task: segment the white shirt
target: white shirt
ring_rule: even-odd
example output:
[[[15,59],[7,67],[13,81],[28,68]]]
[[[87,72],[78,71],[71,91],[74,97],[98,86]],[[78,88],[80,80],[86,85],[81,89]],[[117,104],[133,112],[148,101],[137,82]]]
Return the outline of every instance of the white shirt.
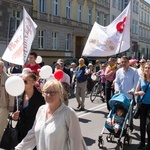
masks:
[[[46,119],[46,113],[47,105],[44,105],[40,107],[37,113],[36,118],[34,124],[32,128],[28,133],[26,137],[24,138],[22,142],[15,147],[18,150],[25,150],[29,148],[33,149],[36,144],[37,150],[83,150],[81,132],[78,119],[73,109],[69,107],[64,104],[62,104],[53,114],[49,119]]]
[[[60,80],[60,82],[64,82],[68,83],[69,86],[70,84],[70,76],[64,72],[63,71],[63,76]]]

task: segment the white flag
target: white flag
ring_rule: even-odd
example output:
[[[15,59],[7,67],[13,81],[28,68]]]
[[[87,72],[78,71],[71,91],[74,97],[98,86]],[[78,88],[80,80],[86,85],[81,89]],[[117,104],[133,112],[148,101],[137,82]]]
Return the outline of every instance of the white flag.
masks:
[[[13,36],[4,53],[2,57],[2,59],[8,62],[9,62],[20,65],[24,65],[27,59],[29,53],[31,49],[31,46],[35,36],[36,32],[37,25],[35,23],[31,18],[24,8],[23,9],[23,19],[18,28]]]
[[[103,57],[107,56],[111,56],[127,50],[130,48],[130,2],[127,7],[124,10],[112,23],[107,26],[106,27],[102,26],[95,22],[93,26],[87,41],[83,51],[82,56],[99,56]]]

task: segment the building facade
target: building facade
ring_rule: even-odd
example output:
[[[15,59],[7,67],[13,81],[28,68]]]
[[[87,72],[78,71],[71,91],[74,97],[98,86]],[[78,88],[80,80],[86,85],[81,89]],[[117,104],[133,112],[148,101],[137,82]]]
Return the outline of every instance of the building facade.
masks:
[[[15,32],[19,25],[22,20],[22,17],[23,5],[29,13],[31,15],[33,7],[32,2],[32,0],[1,0],[0,3],[0,49],[0,56],[2,56],[8,44]]]
[[[131,45],[130,49],[122,54],[120,55],[124,55],[130,56],[134,58],[138,58],[139,59],[144,57],[146,59],[150,58],[150,19],[150,14],[149,16],[150,10],[150,4],[146,2],[143,0],[123,0],[125,1],[119,0],[112,0],[114,1],[110,1],[110,22],[112,22],[123,10],[127,5],[130,1],[131,3],[131,26],[130,24],[131,32],[130,36],[131,40]]]
[[[24,6],[33,19],[37,25],[37,32],[34,40],[32,46],[32,50],[42,57],[45,64],[53,64],[59,58],[66,59],[78,57],[81,57],[84,46],[85,45],[93,24],[95,21],[101,25],[106,26],[116,18],[123,10],[126,7],[130,0],[71,0],[0,0],[0,48],[1,46],[0,54],[1,57],[6,48],[9,42],[16,30],[22,19],[23,6]],[[150,58],[150,4],[149,4],[143,0],[131,0],[132,9],[131,18],[131,49],[125,52],[128,56],[130,56],[139,58],[144,57],[147,59]]]
[[[67,59],[75,57],[81,57],[83,49],[89,34],[94,23],[96,21],[102,25],[109,25],[109,0],[64,0],[50,0],[34,0],[33,3],[34,4],[33,11],[33,18],[35,22],[36,22],[38,26],[37,30],[37,34],[33,43],[32,49],[42,56],[44,60],[47,64],[51,64],[57,60],[58,58]]]

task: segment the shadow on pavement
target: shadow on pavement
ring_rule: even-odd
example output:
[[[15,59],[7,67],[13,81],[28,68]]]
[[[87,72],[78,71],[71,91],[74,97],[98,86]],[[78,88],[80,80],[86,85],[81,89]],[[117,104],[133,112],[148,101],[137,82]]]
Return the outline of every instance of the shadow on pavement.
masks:
[[[79,121],[84,123],[88,123],[92,121],[87,119],[81,118],[79,118]]]
[[[87,146],[90,146],[96,143],[96,140],[94,140],[88,137],[83,137]]]
[[[103,114],[106,119],[108,115],[108,113],[107,112],[101,111],[95,110],[97,111],[91,110],[86,110],[86,112],[96,113],[101,114]]]

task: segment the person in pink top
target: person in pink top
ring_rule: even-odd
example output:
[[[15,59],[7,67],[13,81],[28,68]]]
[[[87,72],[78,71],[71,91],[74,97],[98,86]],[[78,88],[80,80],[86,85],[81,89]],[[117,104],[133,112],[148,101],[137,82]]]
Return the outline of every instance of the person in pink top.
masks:
[[[113,93],[113,87],[112,89],[113,81],[114,81],[117,69],[116,62],[114,58],[109,58],[108,61],[108,66],[106,67],[105,74],[106,81],[105,86],[105,92],[107,105],[107,109],[110,110],[110,108],[108,102],[110,99]]]
[[[105,98],[105,84],[106,80],[105,76],[106,64],[102,64],[101,66],[101,70],[98,71],[97,74],[100,75],[100,79],[103,87],[104,92],[103,90],[104,93],[103,98]]]

